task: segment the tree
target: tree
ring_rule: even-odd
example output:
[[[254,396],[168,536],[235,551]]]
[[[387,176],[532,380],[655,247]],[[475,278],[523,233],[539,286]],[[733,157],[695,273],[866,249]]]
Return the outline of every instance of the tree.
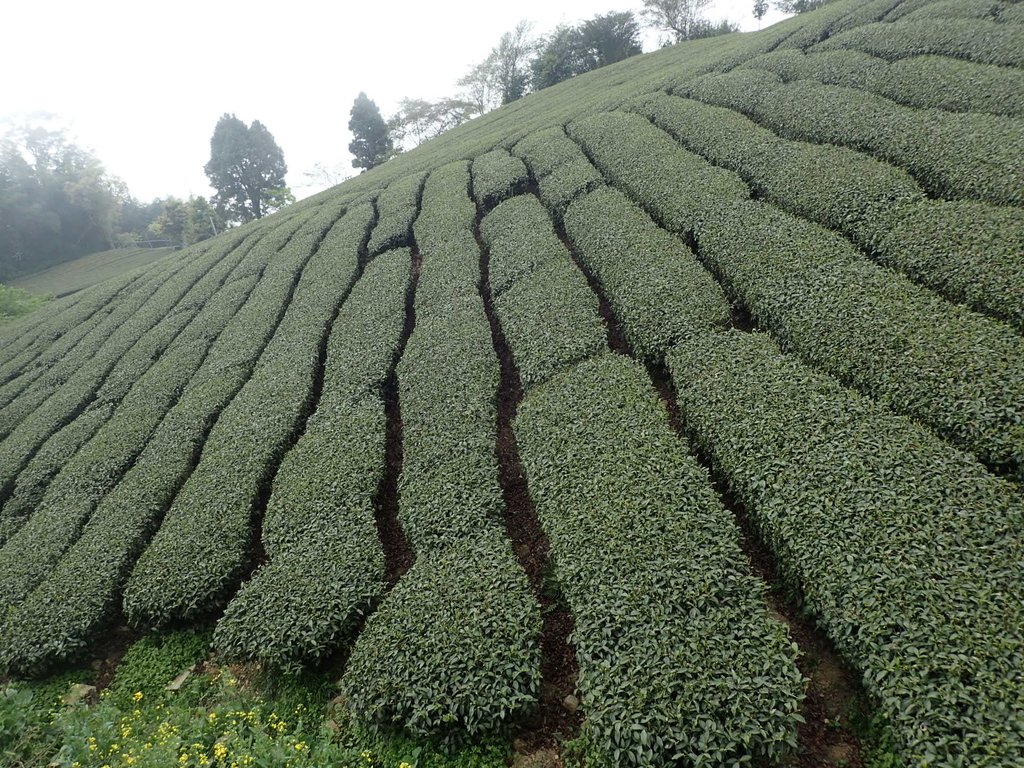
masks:
[[[589,70],[590,62],[579,27],[562,25],[558,27],[539,43],[537,55],[531,62],[531,85],[534,90],[545,88]]]
[[[394,147],[385,122],[377,105],[361,91],[352,105],[348,127],[354,137],[348,148],[354,157],[352,163],[353,167],[368,170],[384,162],[394,154]]]
[[[180,199],[173,197],[168,197],[163,202],[163,210],[157,218],[149,227],[150,234],[159,240],[167,240],[169,245],[179,246],[184,245],[184,233],[187,213],[185,203]]]
[[[464,100],[472,103],[478,114],[482,114],[499,105],[503,105],[519,99],[525,94],[530,83],[530,62],[536,48],[536,42],[530,37],[531,23],[523,19],[514,29],[503,34],[498,43],[484,61],[474,66],[468,74],[458,81],[459,86],[467,89],[463,94]]]
[[[769,9],[769,4],[768,0],[754,0],[753,9],[753,14],[758,21],[760,27],[761,22]]]
[[[602,67],[642,53],[642,49],[639,38],[639,26],[631,12],[613,12],[603,15],[597,15],[581,25],[580,30],[583,45],[590,58],[594,68]]]
[[[403,99],[399,105],[399,111],[388,120],[388,130],[393,140],[401,143],[409,149],[472,118],[478,111],[476,104],[463,99],[445,97],[435,102],[419,99]]]
[[[225,222],[221,219],[216,210],[202,195],[195,197],[190,197],[185,206],[185,220],[183,230],[183,245],[191,245],[214,236],[225,228]]]
[[[703,20],[702,11],[710,4],[710,0],[644,0],[642,14],[650,26],[672,33],[675,42],[692,39]]]
[[[717,23],[701,19],[694,27],[691,31],[689,39],[694,40],[728,34],[741,31],[739,25],[724,18]]]
[[[294,200],[285,184],[287,169],[282,151],[267,128],[256,119],[249,126],[232,114],[224,114],[217,123],[211,141],[211,157],[204,170],[216,192],[213,201],[218,211],[230,221],[245,222],[259,218]]]
[[[529,82],[529,61],[535,49],[535,42],[530,38],[531,23],[522,19],[514,29],[503,34],[497,47],[492,50],[492,55],[496,84],[501,96],[501,101],[503,105],[519,99],[526,93]]]
[[[575,76],[643,52],[639,40],[639,27],[631,12],[598,15],[578,26],[560,26],[550,35],[541,41],[535,57],[531,62],[531,84],[536,91]]]
[[[159,239],[168,241],[171,245],[184,247],[212,237],[226,226],[213,206],[203,196],[191,197],[186,201],[173,197],[169,197],[162,201],[163,210],[157,218],[149,227],[149,233]]]
[[[498,88],[494,63],[494,52],[483,61],[477,64],[463,77],[457,81],[457,85],[464,90],[460,94],[465,101],[472,103],[476,114],[483,114],[500,105],[500,92]]]
[[[111,248],[121,199],[126,193],[123,183],[108,174],[93,153],[74,145],[63,130],[52,125],[52,117],[21,125],[10,125],[0,143],[0,277],[23,274],[88,253]]]

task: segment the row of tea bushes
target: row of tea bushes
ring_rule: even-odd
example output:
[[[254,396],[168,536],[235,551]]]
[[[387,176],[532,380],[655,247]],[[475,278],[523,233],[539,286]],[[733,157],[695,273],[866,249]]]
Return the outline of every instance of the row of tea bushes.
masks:
[[[927,431],[786,356],[764,335],[733,332],[691,340],[669,354],[670,368],[689,430],[745,507],[792,585],[798,586],[808,609],[827,631],[843,656],[853,664],[896,738],[906,766],[1015,766],[1024,752],[1024,723],[1015,715],[1024,696],[1024,592],[1019,574],[1024,546],[1020,500],[1009,484],[995,478],[970,456],[947,445]]]
[[[161,625],[203,614],[223,604],[237,586],[251,559],[253,513],[264,489],[269,487],[282,456],[291,446],[310,403],[321,344],[328,325],[356,279],[375,215],[371,205],[351,209],[336,224],[330,215],[320,218],[290,241],[283,255],[272,261],[274,295],[261,321],[272,323],[272,334],[246,383],[221,414],[204,445],[200,461],[176,497],[159,530],[138,561],[125,589],[125,613],[132,623]]]

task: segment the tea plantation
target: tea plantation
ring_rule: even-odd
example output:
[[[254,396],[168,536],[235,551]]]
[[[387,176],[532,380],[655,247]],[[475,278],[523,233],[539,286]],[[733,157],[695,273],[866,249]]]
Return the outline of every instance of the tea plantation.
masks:
[[[527,730],[566,738],[565,759],[588,766],[791,766],[807,748],[804,651],[767,596],[782,593],[804,624],[821,633],[851,672],[875,728],[885,734],[887,765],[939,768],[1024,766],[1024,177],[1024,4],[1002,0],[838,0],[760,32],[689,42],[580,76],[480,117],[333,189],[131,273],[89,287],[0,329],[0,663],[7,680],[48,678],[97,656],[124,627],[158,645],[170,630],[210,629],[211,663],[326,680],[350,728],[453,755],[479,744],[509,744]],[[228,765],[223,737],[206,734],[209,763]],[[751,563],[752,548],[771,562],[775,584]],[[179,762],[204,765],[184,740]],[[309,748],[287,741],[291,761]]]

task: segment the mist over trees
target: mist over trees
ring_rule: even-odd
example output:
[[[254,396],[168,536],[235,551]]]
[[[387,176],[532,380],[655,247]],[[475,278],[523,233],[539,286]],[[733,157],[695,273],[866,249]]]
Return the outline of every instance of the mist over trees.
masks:
[[[36,271],[57,262],[111,247],[122,203],[128,196],[126,187],[120,180],[108,174],[97,157],[89,151],[73,144],[63,131],[36,124],[14,127],[0,142],[0,279]]]

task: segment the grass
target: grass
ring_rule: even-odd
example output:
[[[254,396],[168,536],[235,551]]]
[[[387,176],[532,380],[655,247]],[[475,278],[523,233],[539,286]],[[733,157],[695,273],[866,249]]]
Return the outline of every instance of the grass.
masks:
[[[124,248],[89,254],[76,259],[58,264],[30,275],[19,277],[11,281],[12,286],[40,295],[50,295],[58,297],[68,295],[131,270],[152,265],[172,253],[174,248],[164,247],[160,248]]]
[[[47,297],[35,294],[21,288],[0,284],[0,326],[15,319],[33,312],[47,302]]]

